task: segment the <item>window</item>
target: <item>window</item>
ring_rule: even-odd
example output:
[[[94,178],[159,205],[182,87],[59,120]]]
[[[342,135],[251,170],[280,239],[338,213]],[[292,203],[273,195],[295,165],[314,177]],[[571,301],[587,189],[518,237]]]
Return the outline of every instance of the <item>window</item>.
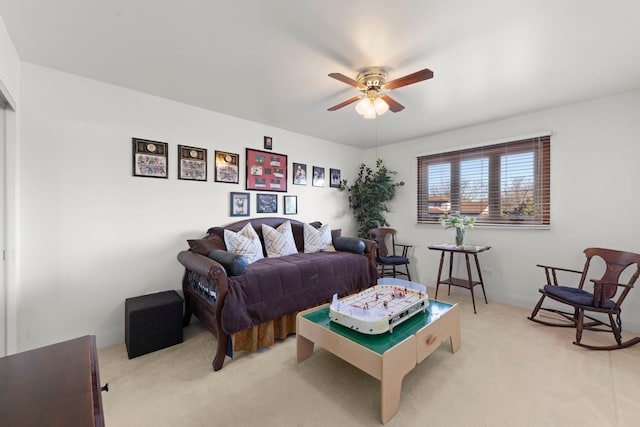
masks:
[[[462,214],[476,217],[476,224],[531,226],[550,224],[550,136],[543,136],[523,140],[450,152],[418,157],[418,184],[417,211],[419,223],[437,223],[442,214],[457,212]]]

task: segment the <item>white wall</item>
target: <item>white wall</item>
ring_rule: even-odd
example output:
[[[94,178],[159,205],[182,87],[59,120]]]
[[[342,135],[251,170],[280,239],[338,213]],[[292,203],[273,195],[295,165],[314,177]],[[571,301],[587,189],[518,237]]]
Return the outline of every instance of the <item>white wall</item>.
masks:
[[[208,227],[229,223],[242,218],[229,218],[229,191],[245,191],[245,147],[263,149],[263,135],[273,136],[273,152],[288,154],[288,161],[318,166],[341,169],[344,177],[354,176],[362,157],[361,150],[277,129],[29,64],[23,62],[21,81],[22,120],[21,207],[21,302],[19,308],[19,348],[24,350],[85,334],[96,334],[99,347],[124,341],[124,302],[126,298],[156,291],[180,288],[183,270],[175,258],[179,251],[187,248],[186,239],[202,236]],[[290,217],[303,221],[320,220],[353,235],[355,227],[346,202],[347,194],[327,186],[323,188],[293,185],[289,176],[289,194],[298,195],[298,214]],[[132,177],[132,136],[169,143],[169,179]],[[177,144],[207,148],[209,157],[208,183],[177,180]],[[213,150],[229,151],[240,155],[241,172],[239,184],[213,183]],[[252,216],[255,216],[255,192],[251,192]],[[277,193],[280,216],[282,212],[282,193]]]
[[[537,291],[544,281],[543,271],[534,265],[541,263],[580,269],[584,262],[583,248],[594,246],[640,252],[639,234],[637,227],[640,204],[636,189],[640,176],[638,161],[640,157],[640,119],[640,91],[544,111],[380,148],[377,153],[391,169],[399,172],[398,179],[405,181],[388,217],[388,222],[399,230],[399,239],[417,245],[413,254],[413,268],[419,281],[435,287],[440,252],[426,250],[429,244],[454,241],[453,232],[436,225],[416,225],[416,157],[423,154],[452,150],[467,146],[548,130],[553,132],[551,140],[552,226],[547,230],[524,230],[512,228],[477,228],[467,233],[467,242],[492,246],[491,250],[480,255],[488,298],[532,308],[539,296]],[[640,331],[640,292],[637,288],[627,297],[623,318],[625,329]],[[372,149],[366,153],[367,160],[376,157]],[[457,292],[469,292],[459,288]]]

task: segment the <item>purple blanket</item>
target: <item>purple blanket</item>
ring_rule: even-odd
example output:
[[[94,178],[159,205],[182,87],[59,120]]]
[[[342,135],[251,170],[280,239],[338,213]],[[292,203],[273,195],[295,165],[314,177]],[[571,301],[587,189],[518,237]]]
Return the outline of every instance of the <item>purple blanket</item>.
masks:
[[[287,314],[329,301],[335,292],[341,297],[375,284],[377,277],[376,269],[365,256],[348,252],[321,252],[309,254],[300,253],[276,258],[266,258],[249,265],[245,275],[229,277],[229,292],[226,298],[221,317],[222,327],[226,333],[231,334],[277,318]]]

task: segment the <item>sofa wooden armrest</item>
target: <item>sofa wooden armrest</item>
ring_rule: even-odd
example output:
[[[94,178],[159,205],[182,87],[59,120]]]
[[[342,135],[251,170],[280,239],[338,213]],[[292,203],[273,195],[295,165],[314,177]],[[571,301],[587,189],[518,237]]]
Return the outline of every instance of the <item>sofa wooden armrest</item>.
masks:
[[[224,362],[230,340],[221,325],[221,314],[228,291],[228,278],[224,267],[218,262],[203,255],[189,251],[181,251],[178,256],[178,260],[185,268],[183,279],[183,289],[185,305],[183,325],[188,327],[193,313],[215,335],[218,341],[216,354],[212,362],[214,371],[220,370]],[[201,276],[197,287],[190,285],[189,274],[195,274]]]

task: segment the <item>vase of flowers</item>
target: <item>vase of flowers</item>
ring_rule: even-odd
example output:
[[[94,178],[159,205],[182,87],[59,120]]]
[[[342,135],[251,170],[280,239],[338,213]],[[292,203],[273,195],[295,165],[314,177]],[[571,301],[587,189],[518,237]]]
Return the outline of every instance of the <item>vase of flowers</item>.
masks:
[[[463,246],[464,238],[466,230],[473,229],[476,218],[475,217],[460,215],[458,212],[453,214],[446,214],[440,218],[440,222],[442,226],[446,229],[453,228],[456,230],[456,246],[460,247]]]
[[[456,228],[456,236],[455,238],[456,246],[460,247],[463,246],[465,231],[463,228]]]

